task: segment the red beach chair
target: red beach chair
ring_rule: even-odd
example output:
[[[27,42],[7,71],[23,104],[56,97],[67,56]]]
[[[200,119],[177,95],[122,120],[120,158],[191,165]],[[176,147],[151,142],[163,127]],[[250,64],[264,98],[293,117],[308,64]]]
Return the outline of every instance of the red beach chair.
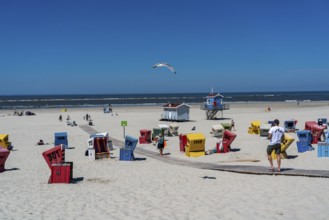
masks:
[[[221,148],[219,143],[216,144],[218,154],[219,153],[226,153],[231,151],[231,147],[230,146],[236,137],[236,134],[228,130],[225,130],[223,136],[222,145],[222,149],[219,148]]]
[[[10,153],[11,152],[7,149],[2,147],[0,147],[0,172],[4,172],[5,170],[5,163]]]
[[[49,179],[48,183],[69,183],[72,181],[73,173],[73,162],[65,162],[65,147],[64,145],[60,145],[43,152],[42,154],[45,160],[51,171],[51,175]]]

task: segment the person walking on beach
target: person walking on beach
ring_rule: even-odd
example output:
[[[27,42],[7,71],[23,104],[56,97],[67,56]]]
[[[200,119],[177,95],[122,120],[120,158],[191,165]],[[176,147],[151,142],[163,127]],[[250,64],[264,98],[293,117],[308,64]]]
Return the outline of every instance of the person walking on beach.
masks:
[[[162,129],[161,135],[160,133],[157,145],[157,149],[159,149],[160,156],[161,155],[163,155],[164,143],[165,141],[164,136],[164,132]]]
[[[269,133],[268,139],[270,140],[269,144],[267,148],[267,154],[270,165],[271,166],[270,171],[274,171],[273,163],[271,155],[274,150],[277,157],[277,167],[278,165],[277,171],[280,172],[281,170],[281,156],[280,158],[281,150],[281,142],[284,138],[284,129],[281,127],[279,127],[279,120],[277,119],[276,118],[273,122],[273,126],[270,128]]]
[[[235,127],[235,123],[233,119],[231,121],[231,129],[234,131],[236,131]]]

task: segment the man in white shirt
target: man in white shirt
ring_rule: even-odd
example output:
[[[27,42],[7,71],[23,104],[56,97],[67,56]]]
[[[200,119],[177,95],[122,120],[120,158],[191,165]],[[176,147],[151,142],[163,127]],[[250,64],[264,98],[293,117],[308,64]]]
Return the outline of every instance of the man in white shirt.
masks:
[[[269,146],[268,144],[267,151],[268,159],[270,163],[271,169],[270,167],[270,171],[274,171],[273,163],[271,155],[273,151],[274,150],[277,157],[277,164],[278,166],[277,171],[280,172],[281,170],[281,156],[280,158],[281,151],[281,142],[284,138],[284,129],[281,127],[279,127],[279,120],[277,119],[275,119],[273,123],[274,124],[269,131],[269,135],[268,138],[270,141]]]

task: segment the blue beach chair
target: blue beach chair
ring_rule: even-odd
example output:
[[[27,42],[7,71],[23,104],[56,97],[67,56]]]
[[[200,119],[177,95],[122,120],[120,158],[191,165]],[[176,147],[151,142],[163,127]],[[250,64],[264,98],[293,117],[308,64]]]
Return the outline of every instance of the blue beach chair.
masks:
[[[138,141],[138,139],[127,135],[125,139],[125,146],[122,148],[120,148],[120,160],[127,161],[133,161],[135,159],[134,155],[134,151],[137,145]]]
[[[57,146],[63,144],[66,150],[68,147],[68,141],[67,132],[55,132],[54,137],[55,135],[54,139],[55,137],[54,145]]]

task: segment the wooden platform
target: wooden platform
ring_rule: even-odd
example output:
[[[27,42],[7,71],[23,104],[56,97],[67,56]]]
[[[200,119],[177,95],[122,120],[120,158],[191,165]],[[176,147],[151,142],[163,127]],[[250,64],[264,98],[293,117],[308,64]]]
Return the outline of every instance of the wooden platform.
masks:
[[[164,156],[161,156],[156,152],[137,147],[135,150],[136,153],[151,158],[170,164],[192,167],[200,169],[204,169],[222,171],[238,173],[246,174],[261,175],[269,175],[292,176],[314,177],[321,178],[329,178],[329,170],[309,170],[289,168],[285,168],[281,169],[281,172],[273,172],[269,171],[269,167],[260,166],[240,165],[220,165],[212,163],[198,162],[191,161],[183,159],[175,158],[168,155]],[[100,133],[91,127],[87,125],[80,125],[79,127],[87,133],[90,134]],[[113,144],[117,146],[124,146],[124,142],[113,138],[109,138],[111,139]]]

